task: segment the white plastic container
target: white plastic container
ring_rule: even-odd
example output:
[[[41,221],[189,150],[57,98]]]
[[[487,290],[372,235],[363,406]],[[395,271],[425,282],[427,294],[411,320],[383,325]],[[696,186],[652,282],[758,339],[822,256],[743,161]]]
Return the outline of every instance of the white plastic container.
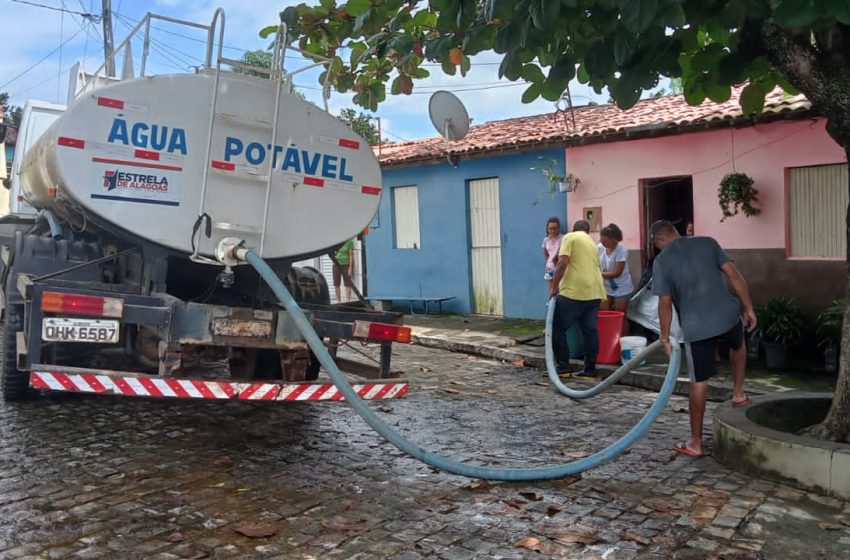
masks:
[[[622,363],[624,364],[644,350],[647,344],[647,340],[645,337],[633,336],[620,337],[621,357]]]

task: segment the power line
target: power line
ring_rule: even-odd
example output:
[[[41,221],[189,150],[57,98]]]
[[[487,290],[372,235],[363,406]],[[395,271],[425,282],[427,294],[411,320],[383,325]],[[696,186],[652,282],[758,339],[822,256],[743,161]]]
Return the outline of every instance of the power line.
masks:
[[[150,39],[151,43],[158,45],[163,48],[169,50],[171,54],[177,62],[185,64],[188,67],[192,67],[192,62],[203,62],[203,58],[196,55],[190,54],[178,49],[155,38],[151,37]],[[138,22],[116,13],[116,16],[122,23],[124,25],[130,29]],[[174,53],[177,53],[186,58],[179,61]],[[156,51],[165,56],[167,55],[160,51]],[[192,39],[189,37],[185,37],[183,38]],[[153,26],[150,27],[157,29]]]
[[[5,87],[14,82],[21,77],[49,58],[83,31],[80,28],[79,30],[41,59],[31,65],[26,69],[6,82],[0,85],[0,90],[3,90]]]
[[[150,28],[158,31],[188,40],[200,43],[206,44],[208,40],[194,37],[172,31],[152,24]],[[252,49],[246,49],[234,46],[224,45],[223,48],[243,52],[248,52]],[[134,23],[139,23],[126,16],[115,11],[112,12],[118,17],[121,17]],[[119,3],[119,9],[120,7],[120,1]]]
[[[52,81],[57,77],[52,76],[36,84],[14,92],[9,94],[10,99],[32,90]],[[69,73],[72,67],[69,67],[64,70],[60,72],[59,76],[61,79],[61,76]]]
[[[63,8],[59,8],[42,4],[32,2],[25,0],[10,0],[10,1],[23,4],[50,10],[73,14],[78,15],[99,24],[102,19],[102,15],[93,14],[86,12],[78,12],[64,8],[64,1],[63,4]]]
[[[191,64],[187,64],[186,60],[181,60],[164,49],[170,49],[171,51],[180,52],[180,51],[170,46],[166,45],[162,49],[159,45],[159,41],[151,38],[151,48],[158,53],[170,63],[175,68],[181,71],[185,71],[186,69],[191,67]],[[118,21],[130,30],[134,27],[124,18],[116,14]],[[138,36],[134,38],[141,40]],[[185,55],[188,56],[191,58],[191,55]]]
[[[494,85],[482,87],[458,88],[453,89],[449,88],[443,88],[449,91],[456,92],[475,91],[489,89],[495,89],[509,87],[529,85],[525,82],[518,82],[516,83],[511,83],[498,85]],[[413,91],[412,94],[418,94],[420,95],[431,94],[435,93],[432,91]],[[433,86],[424,86],[427,87],[435,87]]]

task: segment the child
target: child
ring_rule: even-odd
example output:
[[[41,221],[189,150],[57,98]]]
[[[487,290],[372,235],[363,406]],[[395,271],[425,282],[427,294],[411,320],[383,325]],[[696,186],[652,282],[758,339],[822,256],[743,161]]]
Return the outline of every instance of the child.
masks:
[[[547,236],[543,238],[542,246],[544,257],[546,261],[544,279],[548,281],[549,292],[551,292],[557,258],[559,251],[562,238],[560,220],[556,217],[551,217],[547,222],[546,228],[547,232]]]

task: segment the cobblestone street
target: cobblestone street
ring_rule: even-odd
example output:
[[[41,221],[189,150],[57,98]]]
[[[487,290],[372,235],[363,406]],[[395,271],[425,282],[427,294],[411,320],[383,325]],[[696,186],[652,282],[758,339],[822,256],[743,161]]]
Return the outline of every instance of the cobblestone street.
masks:
[[[285,404],[168,401],[52,395],[28,403],[0,405],[0,558],[337,558],[341,559],[492,558],[847,558],[850,550],[850,505],[737,473],[710,459],[679,459],[669,448],[688,434],[687,399],[675,396],[650,434],[624,455],[578,479],[538,483],[485,483],[434,471],[384,442],[345,403]],[[539,371],[419,346],[396,345],[395,369],[404,370],[412,385],[407,399],[371,403],[390,424],[427,449],[458,459],[503,466],[559,464],[595,452],[631,428],[657,394],[619,386],[587,402],[573,402],[557,394]]]

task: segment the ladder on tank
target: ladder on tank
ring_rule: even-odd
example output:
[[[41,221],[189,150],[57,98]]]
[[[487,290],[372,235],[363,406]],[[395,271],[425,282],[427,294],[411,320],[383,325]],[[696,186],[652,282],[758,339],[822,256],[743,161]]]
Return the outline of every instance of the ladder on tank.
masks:
[[[270,146],[277,146],[281,99],[282,92],[292,93],[292,76],[331,62],[330,59],[300,50],[288,45],[288,27],[282,22],[278,27],[272,49],[272,65],[268,68],[248,64],[242,61],[222,57],[224,22],[222,13],[222,25],[215,68],[212,103],[209,122],[206,161],[212,162],[212,140],[216,122],[230,122],[253,128],[258,128],[271,133]],[[238,115],[220,110],[219,104],[221,68],[222,63],[265,75],[275,84],[273,117],[271,122],[242,119]],[[206,212],[206,206],[210,174],[218,171],[211,164],[205,167],[199,205],[198,217],[192,234],[194,251],[190,258],[195,261],[207,264],[223,265],[220,261],[200,255],[200,242],[201,228],[233,233],[236,238],[246,234],[257,238],[257,253],[263,257],[269,217],[272,190],[274,157],[268,157],[267,169],[252,171],[230,171],[227,177],[252,183],[265,182],[264,202],[262,208],[262,224],[259,230],[237,224],[217,222]],[[286,50],[296,51],[317,61],[291,73],[285,71]],[[322,89],[324,110],[328,113],[329,83],[330,72],[326,72],[325,81]],[[208,45],[208,51],[212,53],[212,45]]]
[[[278,27],[272,49],[273,56],[271,67],[255,66],[239,60],[223,57],[225,22],[225,14],[223,8],[217,8],[209,25],[148,12],[130,31],[125,39],[111,51],[101,66],[90,74],[78,67],[78,72],[72,73],[69,97],[75,98],[108,83],[136,78],[132,54],[132,39],[142,32],[143,52],[139,76],[145,77],[150,52],[151,38],[151,21],[161,21],[203,30],[207,34],[203,70],[215,72],[206,150],[206,164],[204,170],[197,219],[192,231],[192,260],[207,264],[223,265],[220,261],[201,255],[201,238],[202,230],[232,231],[235,238],[248,233],[257,240],[257,253],[262,256],[269,216],[272,184],[272,158],[268,158],[268,172],[230,173],[228,178],[242,180],[253,183],[265,183],[262,226],[258,229],[225,222],[217,222],[205,212],[210,177],[213,133],[217,121],[232,121],[240,119],[237,115],[220,111],[219,104],[222,64],[264,75],[275,83],[275,104],[272,122],[248,122],[243,120],[240,124],[262,129],[270,133],[272,146],[276,145],[282,91],[291,93],[293,76],[323,65],[329,65],[333,60],[289,46],[288,26],[282,22]],[[284,68],[286,50],[297,52],[315,62],[288,74]],[[324,110],[328,113],[329,85],[330,72],[326,72],[322,93]],[[111,76],[118,54],[123,55],[123,68],[120,77]]]

